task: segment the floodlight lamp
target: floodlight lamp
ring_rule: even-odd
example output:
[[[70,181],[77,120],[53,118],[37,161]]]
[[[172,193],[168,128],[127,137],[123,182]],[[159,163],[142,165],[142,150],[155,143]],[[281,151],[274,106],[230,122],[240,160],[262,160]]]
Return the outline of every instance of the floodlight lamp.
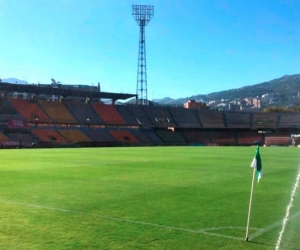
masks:
[[[149,23],[152,18],[154,14],[154,6],[152,5],[132,5],[132,15],[135,20],[136,20],[137,24],[141,26],[145,26]]]

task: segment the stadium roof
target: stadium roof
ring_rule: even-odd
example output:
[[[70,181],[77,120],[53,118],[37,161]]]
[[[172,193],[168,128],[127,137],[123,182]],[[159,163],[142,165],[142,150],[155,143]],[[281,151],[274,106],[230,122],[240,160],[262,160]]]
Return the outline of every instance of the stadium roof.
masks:
[[[95,98],[112,99],[113,101],[120,100],[124,100],[135,97],[137,96],[134,94],[126,94],[106,92],[98,92],[82,90],[70,89],[65,88],[64,86],[62,87],[52,87],[52,85],[47,86],[47,85],[16,84],[7,83],[3,82],[0,82],[0,91],[8,93],[13,92],[28,93],[32,93],[36,95],[42,94],[49,95],[54,95],[66,97],[70,96],[75,97]]]

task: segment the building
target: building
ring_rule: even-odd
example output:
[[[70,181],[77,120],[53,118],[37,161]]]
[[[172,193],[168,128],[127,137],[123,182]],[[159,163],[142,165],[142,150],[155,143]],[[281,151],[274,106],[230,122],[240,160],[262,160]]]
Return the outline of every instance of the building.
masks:
[[[194,100],[189,100],[188,102],[184,103],[184,108],[191,109],[202,109],[206,107],[205,103],[203,102],[198,102]]]

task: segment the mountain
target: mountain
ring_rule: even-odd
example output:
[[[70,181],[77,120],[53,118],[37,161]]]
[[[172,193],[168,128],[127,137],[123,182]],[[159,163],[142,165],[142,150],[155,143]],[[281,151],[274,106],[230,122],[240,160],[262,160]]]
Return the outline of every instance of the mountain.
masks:
[[[15,78],[5,78],[7,79],[2,79],[2,82],[10,83],[14,83],[13,84],[15,83],[22,84],[28,84],[28,82],[26,81]]]
[[[163,105],[180,106],[182,105],[189,100],[194,100],[203,102],[204,101],[203,96],[205,95],[196,95],[198,96],[193,96],[182,98],[177,99],[173,99],[169,97],[166,97],[162,99],[154,99],[153,102],[159,105]]]
[[[273,106],[300,106],[300,74],[296,74],[292,75],[286,75],[279,78],[275,79],[265,82],[253,85],[235,89],[224,90],[219,92],[215,92],[204,95],[203,94],[195,95],[188,97],[173,99],[169,97],[166,97],[162,99],[155,99],[151,102],[157,105],[181,106],[189,100],[193,100],[205,102],[209,107],[214,108],[218,108],[218,105],[225,105],[231,103],[237,103],[242,101],[246,98],[257,98],[261,99],[262,103],[262,108]],[[25,84],[29,82],[15,78],[8,78],[6,79],[2,79],[2,82]],[[135,103],[135,100],[132,100],[127,103]]]
[[[293,75],[286,75],[276,79],[269,81],[253,85],[235,89],[231,89],[218,92],[214,92],[206,95],[201,94],[184,98],[175,99],[167,98],[152,100],[161,105],[182,105],[187,101],[193,99],[199,101],[203,101],[207,103],[214,101],[217,103],[221,102],[221,100],[226,100],[226,102],[230,102],[235,101],[239,99],[249,98],[253,98],[258,97],[263,99],[265,107],[274,105],[278,104],[283,105],[290,105],[294,103],[296,98],[300,103],[299,95],[300,91],[300,74]]]

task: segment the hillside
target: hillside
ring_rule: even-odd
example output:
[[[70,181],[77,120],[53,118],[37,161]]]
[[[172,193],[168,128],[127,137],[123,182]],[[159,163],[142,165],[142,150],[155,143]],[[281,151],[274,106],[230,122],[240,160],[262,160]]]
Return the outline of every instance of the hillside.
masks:
[[[15,84],[15,83],[22,84],[28,84],[28,82],[24,80],[22,80],[15,78],[5,78],[7,79],[2,79],[2,82],[10,83]]]
[[[269,81],[253,85],[235,89],[231,89],[218,92],[211,93],[206,95],[201,95],[201,94],[184,98],[174,99],[168,98],[153,100],[157,103],[167,105],[181,105],[185,102],[191,99],[202,100],[206,102],[215,101],[220,101],[221,99],[225,99],[229,102],[239,99],[243,98],[256,97],[261,97],[266,94],[273,97],[273,101],[271,103],[265,102],[264,106],[276,105],[277,104],[291,105],[294,103],[294,99],[298,97],[298,92],[300,92],[300,74],[293,75],[288,75]]]

